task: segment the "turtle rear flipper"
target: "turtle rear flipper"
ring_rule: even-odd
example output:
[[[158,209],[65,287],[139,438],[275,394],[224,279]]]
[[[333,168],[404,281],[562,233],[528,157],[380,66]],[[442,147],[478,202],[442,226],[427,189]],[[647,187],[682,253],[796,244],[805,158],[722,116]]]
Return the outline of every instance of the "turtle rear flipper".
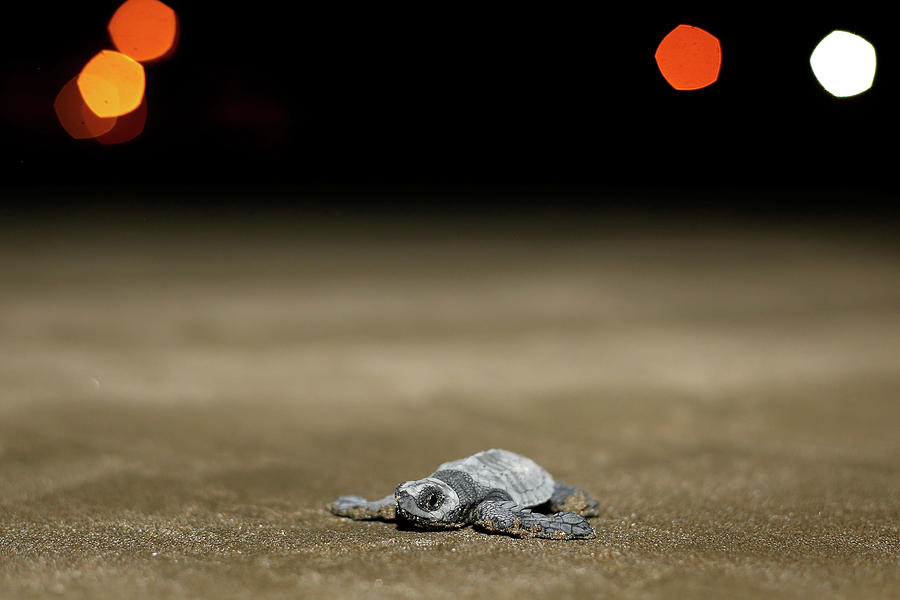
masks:
[[[473,510],[473,524],[478,527],[487,531],[501,533],[518,537],[531,537],[555,539],[589,539],[595,536],[594,531],[584,517],[568,512],[561,512],[551,515],[536,513],[511,501],[501,501],[489,500],[481,503]]]
[[[587,493],[583,490],[556,480],[552,495],[549,501],[550,510],[557,512],[561,511],[570,512],[586,517],[594,517],[599,515],[600,511],[599,502],[589,497]]]
[[[336,515],[357,520],[375,520],[394,521],[396,517],[396,503],[395,498],[393,494],[379,500],[371,502],[360,496],[352,495],[341,496],[329,505],[329,510]]]

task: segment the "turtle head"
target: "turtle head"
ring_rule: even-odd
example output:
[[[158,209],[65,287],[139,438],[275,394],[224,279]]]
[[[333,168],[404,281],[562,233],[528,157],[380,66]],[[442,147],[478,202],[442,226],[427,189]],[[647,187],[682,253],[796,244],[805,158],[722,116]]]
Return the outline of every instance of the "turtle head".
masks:
[[[461,511],[460,499],[456,491],[447,483],[433,477],[429,477],[415,481],[409,481],[399,485],[394,494],[397,505],[398,516],[416,526],[428,528],[438,528],[459,527],[465,524]]]

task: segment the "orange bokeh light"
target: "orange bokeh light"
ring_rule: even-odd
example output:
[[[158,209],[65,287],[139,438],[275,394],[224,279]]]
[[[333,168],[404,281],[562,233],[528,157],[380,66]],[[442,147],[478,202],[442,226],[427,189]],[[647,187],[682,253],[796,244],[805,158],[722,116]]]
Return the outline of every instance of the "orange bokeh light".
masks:
[[[139,136],[143,131],[147,117],[147,104],[145,98],[137,109],[129,113],[118,118],[114,127],[104,134],[96,137],[96,141],[104,145],[111,145],[125,143]]]
[[[103,50],[92,58],[82,70],[77,79],[78,88],[85,103],[98,117],[117,117],[128,113],[138,108],[144,96],[145,82],[144,70],[140,63],[122,53],[109,50]]]
[[[108,31],[115,47],[121,52],[140,62],[157,61],[166,58],[173,53],[178,37],[178,19],[173,9],[158,0],[127,0],[114,13],[108,25]]]
[[[677,90],[695,90],[709,86],[718,79],[722,60],[722,54],[720,42],[715,36],[700,28],[688,25],[679,25],[663,38],[656,51],[655,58],[661,73],[668,83]]]
[[[73,139],[87,139],[101,136],[112,130],[118,121],[116,117],[105,118],[97,116],[86,105],[77,87],[77,78],[74,78],[64,85],[54,101],[54,109],[61,125]]]

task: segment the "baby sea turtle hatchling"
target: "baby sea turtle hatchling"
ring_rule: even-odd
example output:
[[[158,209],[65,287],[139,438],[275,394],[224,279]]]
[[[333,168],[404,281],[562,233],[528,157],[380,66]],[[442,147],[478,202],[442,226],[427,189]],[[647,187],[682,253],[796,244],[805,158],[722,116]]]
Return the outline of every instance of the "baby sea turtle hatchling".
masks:
[[[582,490],[554,480],[548,472],[527,457],[506,450],[492,449],[479,452],[469,457],[441,464],[433,474],[423,479],[401,483],[392,495],[373,502],[353,495],[339,497],[328,507],[335,515],[361,520],[375,519],[389,521],[399,520],[422,529],[455,528],[472,525],[489,532],[506,534],[519,537],[535,537],[557,539],[586,539],[594,536],[594,531],[585,518],[598,515],[599,504]],[[551,514],[534,513],[531,508],[539,510],[547,509]]]

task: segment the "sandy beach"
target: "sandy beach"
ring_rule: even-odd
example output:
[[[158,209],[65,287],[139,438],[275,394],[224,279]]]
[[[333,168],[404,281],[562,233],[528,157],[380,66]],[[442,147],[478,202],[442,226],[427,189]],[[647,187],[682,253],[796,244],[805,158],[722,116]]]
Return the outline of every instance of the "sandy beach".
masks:
[[[697,224],[528,223],[371,224],[334,219],[324,223],[149,223],[4,226],[0,247],[0,598],[558,598],[891,598],[900,590],[900,248],[891,232],[854,224]],[[403,481],[428,475],[438,464],[495,446],[527,454],[558,478],[588,490],[602,505],[594,540],[579,542],[516,539],[473,531],[415,532],[388,523],[341,520],[324,509],[340,493],[379,498]]]

